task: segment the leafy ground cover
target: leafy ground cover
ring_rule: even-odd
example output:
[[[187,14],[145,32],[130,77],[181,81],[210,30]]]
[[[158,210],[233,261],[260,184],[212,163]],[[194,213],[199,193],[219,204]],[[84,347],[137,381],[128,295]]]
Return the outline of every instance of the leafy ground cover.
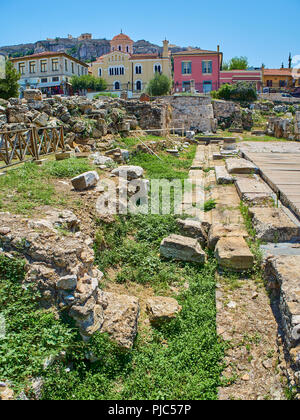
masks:
[[[31,289],[23,290],[24,264],[21,260],[10,260],[0,255],[0,308],[6,320],[6,337],[0,341],[0,380],[9,381],[17,393],[24,389],[30,394],[30,382],[37,377],[44,378],[43,399],[59,400],[108,399],[126,400],[155,399],[195,399],[210,400],[217,399],[217,389],[220,384],[224,346],[219,340],[216,331],[215,282],[216,263],[212,258],[203,266],[194,264],[162,260],[159,255],[159,246],[162,239],[172,233],[179,233],[174,215],[128,215],[118,217],[113,224],[106,224],[98,220],[95,236],[96,263],[105,275],[104,285],[108,283],[122,286],[132,284],[153,289],[156,294],[176,297],[182,307],[182,311],[178,317],[167,324],[156,328],[141,324],[133,349],[126,351],[121,349],[104,334],[96,333],[89,343],[83,343],[70,319],[64,317],[59,319],[51,312],[42,310],[37,304],[35,293]],[[50,190],[45,200],[42,195],[51,178],[73,176],[90,168],[88,161],[69,161],[59,163],[50,162],[43,167],[28,164],[4,178],[3,185],[6,201],[9,190],[16,190],[19,200],[9,202],[12,209],[27,210],[34,188],[38,188],[34,202],[43,203],[47,200],[51,204],[59,198]],[[160,153],[162,162],[153,156],[141,153],[133,157],[129,163],[143,165],[149,177],[186,178],[196,149],[192,146],[190,150],[182,153],[179,158]],[[45,362],[51,356],[58,355],[61,351],[65,351],[65,358],[57,360],[45,369]],[[86,358],[90,352],[99,360],[93,364]],[[19,185],[22,181],[27,192],[25,196]],[[41,182],[41,187],[32,186],[33,181]],[[17,207],[20,201],[28,204]],[[174,286],[180,291],[174,295]]]

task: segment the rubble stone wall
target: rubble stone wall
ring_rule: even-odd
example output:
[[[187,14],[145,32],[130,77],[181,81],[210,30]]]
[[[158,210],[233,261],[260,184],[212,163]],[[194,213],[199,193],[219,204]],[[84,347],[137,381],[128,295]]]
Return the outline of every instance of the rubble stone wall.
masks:
[[[270,117],[267,126],[267,134],[273,136],[277,138],[283,138],[291,140],[300,140],[300,111],[297,111],[294,118],[291,114],[289,117]]]

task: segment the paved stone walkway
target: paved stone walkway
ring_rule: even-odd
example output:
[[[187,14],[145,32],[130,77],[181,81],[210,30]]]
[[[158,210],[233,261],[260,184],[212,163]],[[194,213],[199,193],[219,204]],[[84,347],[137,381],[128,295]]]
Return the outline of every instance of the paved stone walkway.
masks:
[[[282,203],[288,207],[300,218],[300,144],[287,142],[279,144],[277,143],[253,142],[254,143],[245,142],[240,145],[240,148],[246,158],[252,161],[260,170],[262,177],[277,195],[278,194]]]
[[[278,367],[282,359],[277,343],[278,335],[278,327],[266,292],[261,282],[257,283],[255,279],[245,278],[241,274],[236,274],[235,280],[219,272],[217,276],[216,304],[217,308],[217,334],[228,343],[225,360],[226,367],[223,373],[224,387],[219,388],[219,400],[237,399],[250,400],[264,399],[281,400],[285,398],[281,382],[282,378],[281,371]],[[206,199],[216,199],[216,208],[205,214],[212,225],[233,225],[238,227],[242,230],[244,226],[244,221],[240,211],[240,198],[236,189],[235,185],[217,185],[214,171],[205,172]],[[203,150],[203,146],[199,146],[204,157],[203,168],[224,167],[224,160],[214,160],[212,156],[220,150],[218,145],[209,145]]]

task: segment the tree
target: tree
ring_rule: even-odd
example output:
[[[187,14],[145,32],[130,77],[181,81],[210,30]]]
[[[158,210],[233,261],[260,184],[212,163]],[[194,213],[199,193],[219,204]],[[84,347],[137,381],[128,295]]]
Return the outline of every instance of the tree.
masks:
[[[147,89],[147,93],[152,96],[160,96],[169,94],[171,89],[171,81],[167,76],[163,74],[157,73],[153,79],[149,82]]]
[[[5,65],[6,73],[6,78],[4,79],[0,79],[0,98],[4,99],[8,99],[14,97],[18,97],[19,95],[19,86],[18,82],[21,76],[14,67],[11,61],[7,60]]]
[[[220,89],[216,92],[212,92],[212,97],[216,99],[232,100],[241,101],[252,102],[257,100],[257,94],[255,84],[247,82],[239,82],[233,85],[227,84],[222,85]]]
[[[223,62],[222,66],[222,70],[225,71],[229,70],[229,63],[227,62]]]
[[[74,90],[74,91],[91,90],[99,92],[102,91],[106,90],[107,86],[107,85],[106,81],[102,78],[97,78],[91,75],[85,75],[81,76],[73,76],[71,79],[71,83]]]
[[[248,60],[247,57],[242,56],[240,57],[236,57],[232,58],[228,64],[228,70],[246,70],[249,66]]]

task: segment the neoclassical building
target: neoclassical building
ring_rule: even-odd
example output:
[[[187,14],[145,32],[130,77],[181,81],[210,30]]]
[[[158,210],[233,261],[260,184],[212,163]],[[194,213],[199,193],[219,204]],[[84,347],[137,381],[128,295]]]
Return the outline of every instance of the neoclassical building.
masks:
[[[169,43],[167,40],[163,41],[163,54],[133,54],[133,46],[134,42],[126,35],[121,33],[114,37],[110,43],[111,47],[111,52],[99,58],[93,64],[91,68],[94,76],[104,78],[108,84],[108,90],[113,91],[117,91],[126,90],[135,92],[135,93],[144,91],[147,85],[157,72],[165,74],[171,79],[171,62],[169,52]]]

